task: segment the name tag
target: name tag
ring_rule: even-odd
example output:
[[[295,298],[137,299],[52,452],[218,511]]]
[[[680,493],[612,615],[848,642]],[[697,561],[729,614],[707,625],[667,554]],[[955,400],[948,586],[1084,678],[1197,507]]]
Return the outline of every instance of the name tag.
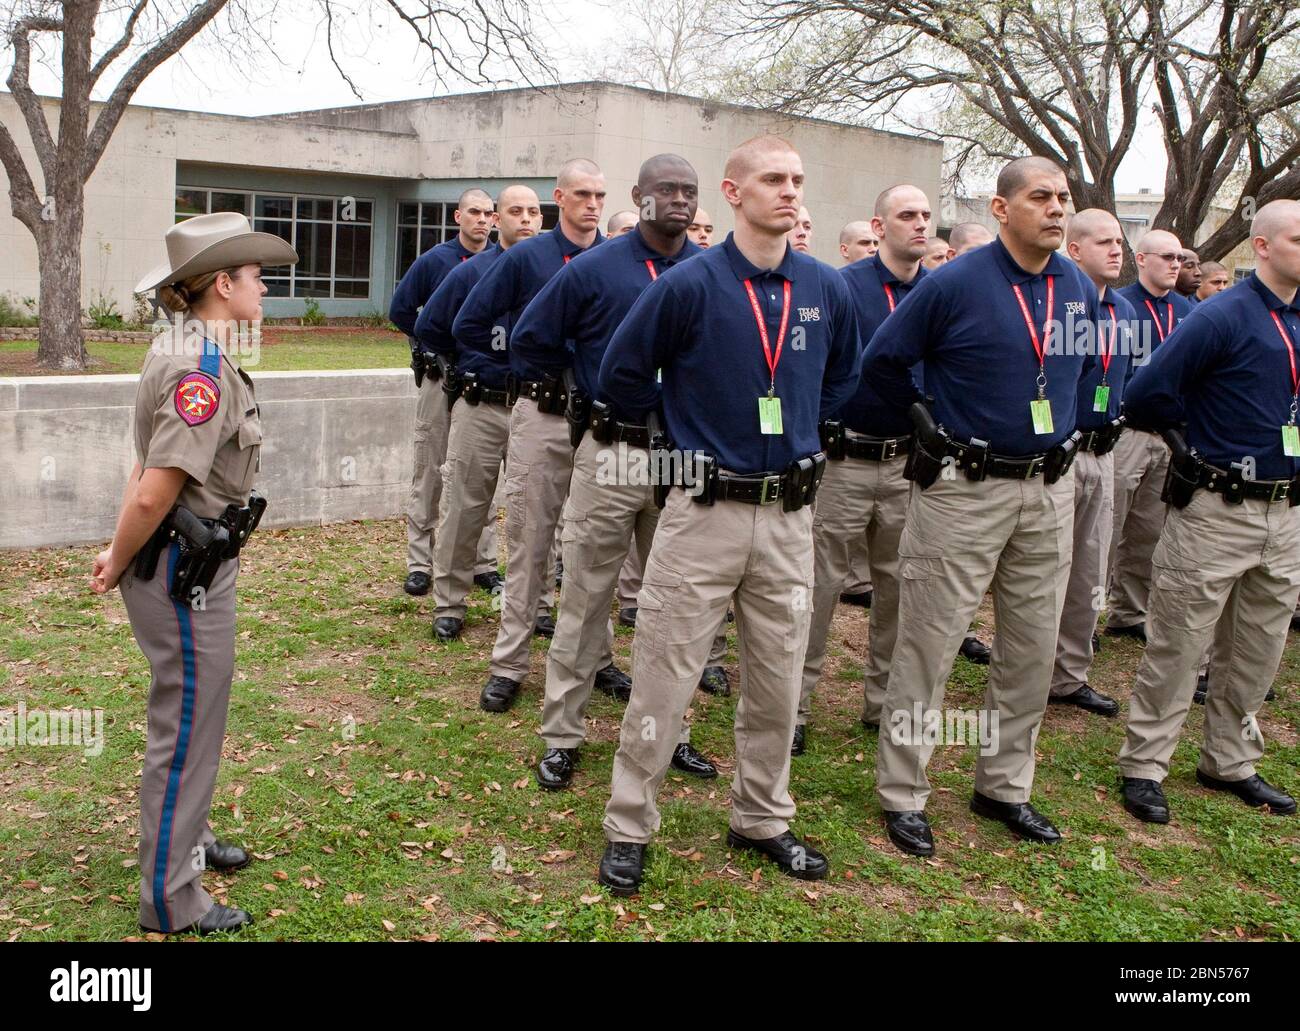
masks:
[[[1040,435],[1053,433],[1054,431],[1050,400],[1045,398],[1031,401],[1031,416],[1035,433]]]
[[[1294,425],[1283,425],[1281,429],[1284,455],[1288,457],[1300,457],[1300,426]]]
[[[758,401],[760,433],[766,435],[779,435],[783,433],[781,406],[780,398],[775,396],[759,396]]]
[[[1108,411],[1110,386],[1106,385],[1100,383],[1096,388],[1094,396],[1093,411],[1100,413]]]

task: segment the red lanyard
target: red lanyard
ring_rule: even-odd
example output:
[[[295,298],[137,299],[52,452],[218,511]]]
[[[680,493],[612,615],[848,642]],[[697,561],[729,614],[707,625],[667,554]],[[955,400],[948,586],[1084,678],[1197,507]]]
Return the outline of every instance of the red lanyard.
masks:
[[[1055,276],[1048,276],[1047,281],[1047,308],[1041,341],[1032,319],[1030,311],[1018,284],[1011,284],[1020,306],[1024,320],[1028,329],[1032,344],[1040,365],[1040,379],[1044,368],[1046,349],[1048,342],[1054,307],[1054,286]]]
[[[1109,348],[1102,347],[1100,355],[1103,369],[1102,382],[1106,381],[1110,364],[1117,349],[1117,328],[1115,312],[1115,305],[1107,303],[1112,329],[1112,334]]]
[[[1297,373],[1297,368],[1293,344],[1282,320],[1275,311],[1270,310],[1270,314],[1287,348],[1293,385],[1293,398],[1300,397],[1300,377]]]
[[[657,273],[652,259],[645,259],[645,264],[649,273],[652,282],[657,279]]]
[[[567,265],[571,259],[571,255],[563,255],[563,263]]]
[[[890,285],[886,283],[887,284],[882,284],[887,300],[889,309],[891,314],[895,311],[896,304],[893,292]]]
[[[783,307],[775,354],[771,350],[766,322],[751,281],[747,279],[743,281],[749,298],[758,329],[770,375],[769,397],[774,389],[775,371],[780,358],[788,323],[791,301],[791,285],[789,280],[783,280]]]
[[[1144,298],[1144,303],[1149,310],[1154,320],[1160,343],[1163,342],[1168,334],[1172,332],[1174,315],[1172,303],[1168,303],[1167,314],[1167,328],[1162,328],[1159,316],[1151,300]]]

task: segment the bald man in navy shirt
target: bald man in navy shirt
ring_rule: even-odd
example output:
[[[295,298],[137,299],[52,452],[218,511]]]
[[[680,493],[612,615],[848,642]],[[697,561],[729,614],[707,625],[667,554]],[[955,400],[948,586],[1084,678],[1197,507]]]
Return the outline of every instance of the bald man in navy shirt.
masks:
[[[1132,378],[1124,401],[1131,420],[1159,431],[1185,426],[1185,443],[1193,451],[1173,469],[1186,482],[1170,481],[1169,510],[1155,552],[1147,643],[1132,694],[1127,735],[1119,759],[1125,809],[1144,822],[1168,823],[1171,810],[1162,788],[1191,701],[1190,680],[1202,653],[1214,636],[1213,688],[1206,701],[1204,735],[1196,772],[1198,783],[1279,815],[1295,813],[1295,799],[1258,776],[1255,765],[1265,750],[1256,716],[1279,669],[1289,625],[1300,591],[1300,430],[1296,421],[1300,402],[1300,201],[1278,200],[1260,207],[1249,231],[1257,272],[1200,306]]]
[[[1034,841],[1053,842],[1061,835],[1030,803],[1037,733],[1047,701],[1056,640],[1070,566],[1074,485],[1063,458],[1076,427],[1078,383],[1097,359],[1072,346],[1080,327],[1096,330],[1098,290],[1071,261],[1059,255],[1069,194],[1063,171],[1043,158],[1023,158],[1003,168],[990,209],[1000,224],[998,239],[929,274],[877,331],[865,351],[862,376],[891,411],[904,414],[920,396],[909,370],[923,360],[926,391],[933,396],[932,416],[948,437],[928,430],[911,455],[912,494],[900,546],[900,626],[882,715],[876,782],[889,836],[905,853],[931,855],[935,847],[924,809],[931,789],[925,771],[936,741],[932,729],[936,717],[942,726],[944,689],[959,644],[990,583],[997,627],[983,712],[986,733],[998,739],[980,750],[971,809]]]
[[[820,464],[818,421],[844,403],[855,389],[859,349],[856,321],[844,282],[832,268],[794,250],[785,239],[798,217],[805,177],[799,155],[785,140],[759,136],[731,152],[721,190],[734,212],[736,229],[724,242],[660,275],[641,295],[616,332],[600,364],[599,387],[623,419],[640,424],[662,405],[665,432],[681,461],[677,487],[668,490],[644,573],[634,646],[633,687],[623,723],[604,823],[608,843],[597,877],[616,894],[635,894],[643,877],[646,846],[660,825],[656,797],[675,748],[677,732],[733,592],[742,672],[735,718],[736,768],[731,791],[729,847],[763,853],[794,878],[820,879],[829,872],[826,858],[791,834],[790,748],[812,600],[812,502]]]

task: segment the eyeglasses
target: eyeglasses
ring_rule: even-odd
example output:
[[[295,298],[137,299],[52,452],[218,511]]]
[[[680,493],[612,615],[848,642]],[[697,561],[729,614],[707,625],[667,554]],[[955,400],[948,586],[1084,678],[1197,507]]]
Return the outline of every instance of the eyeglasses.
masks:
[[[1183,263],[1183,257],[1181,253],[1168,252],[1162,253],[1155,253],[1141,252],[1146,254],[1147,257],[1156,258],[1168,264],[1176,264],[1181,266]]]

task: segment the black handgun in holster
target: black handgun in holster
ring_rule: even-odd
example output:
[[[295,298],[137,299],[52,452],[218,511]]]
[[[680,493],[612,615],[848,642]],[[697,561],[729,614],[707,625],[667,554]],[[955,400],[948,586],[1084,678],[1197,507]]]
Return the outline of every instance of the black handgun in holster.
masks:
[[[537,400],[537,406],[539,411],[545,414],[563,415],[567,406],[567,392],[561,379],[548,372],[540,381],[541,389],[541,395]]]
[[[716,456],[695,452],[684,452],[680,459],[683,467],[688,460],[692,462],[695,472],[700,478],[697,492],[691,498],[696,503],[712,506],[716,503],[719,480],[719,468]],[[680,481],[685,485],[684,468]]]
[[[436,355],[435,360],[436,366],[439,370],[442,382],[442,389],[447,397],[447,405],[449,411],[453,408],[456,400],[460,396],[464,386],[464,378],[455,365],[441,355]]]
[[[1043,463],[1043,477],[1046,484],[1054,484],[1068,472],[1078,452],[1078,447],[1083,434],[1077,429],[1069,436],[1048,451]]]
[[[1161,436],[1172,451],[1160,499],[1176,508],[1183,508],[1190,504],[1195,492],[1202,484],[1205,463],[1195,449],[1190,447],[1179,430],[1171,428],[1161,431]]]
[[[612,409],[605,402],[594,401],[590,404],[589,427],[593,438],[597,443],[608,444],[613,442],[613,429],[614,419]]]
[[[942,471],[947,453],[948,436],[945,430],[936,422],[927,406],[921,402],[914,402],[909,409],[909,416],[914,426],[914,440],[904,468],[904,478],[915,483],[923,490],[931,486],[939,476]]]
[[[256,491],[251,491],[247,506],[242,507],[232,504],[228,505],[221,519],[230,531],[230,543],[224,558],[229,559],[236,558],[252,533],[257,527],[267,506],[266,498]]]
[[[232,544],[231,533],[225,523],[219,520],[207,523],[182,506],[176,506],[170,517],[170,522],[180,549],[175,565],[169,593],[173,600],[187,604],[194,604],[210,585]]]
[[[846,439],[844,423],[840,420],[822,420],[817,427],[822,451],[827,459],[834,460],[843,460],[846,456]]]
[[[814,455],[792,461],[785,472],[785,483],[782,496],[782,504],[784,512],[794,512],[807,505],[813,504],[826,466],[827,457],[825,453],[820,452]]]
[[[565,418],[569,425],[569,437],[572,448],[578,447],[597,403],[584,392],[576,386],[573,369],[566,369],[563,374],[563,380],[567,401],[564,411]]]
[[[655,409],[647,412],[646,419],[648,436],[653,500],[658,509],[664,508],[668,494],[674,485],[675,472],[672,467],[668,441],[659,411]],[[595,432],[596,405],[601,403],[597,402],[593,404],[593,435]],[[602,403],[600,408],[606,408],[602,418],[608,418],[608,409]]]
[[[421,388],[426,372],[426,366],[424,353],[416,347],[412,347],[411,366],[415,379],[417,389]]]
[[[461,378],[462,382],[461,395],[468,405],[477,406],[480,402],[483,388],[476,373],[471,372],[462,374]]]

